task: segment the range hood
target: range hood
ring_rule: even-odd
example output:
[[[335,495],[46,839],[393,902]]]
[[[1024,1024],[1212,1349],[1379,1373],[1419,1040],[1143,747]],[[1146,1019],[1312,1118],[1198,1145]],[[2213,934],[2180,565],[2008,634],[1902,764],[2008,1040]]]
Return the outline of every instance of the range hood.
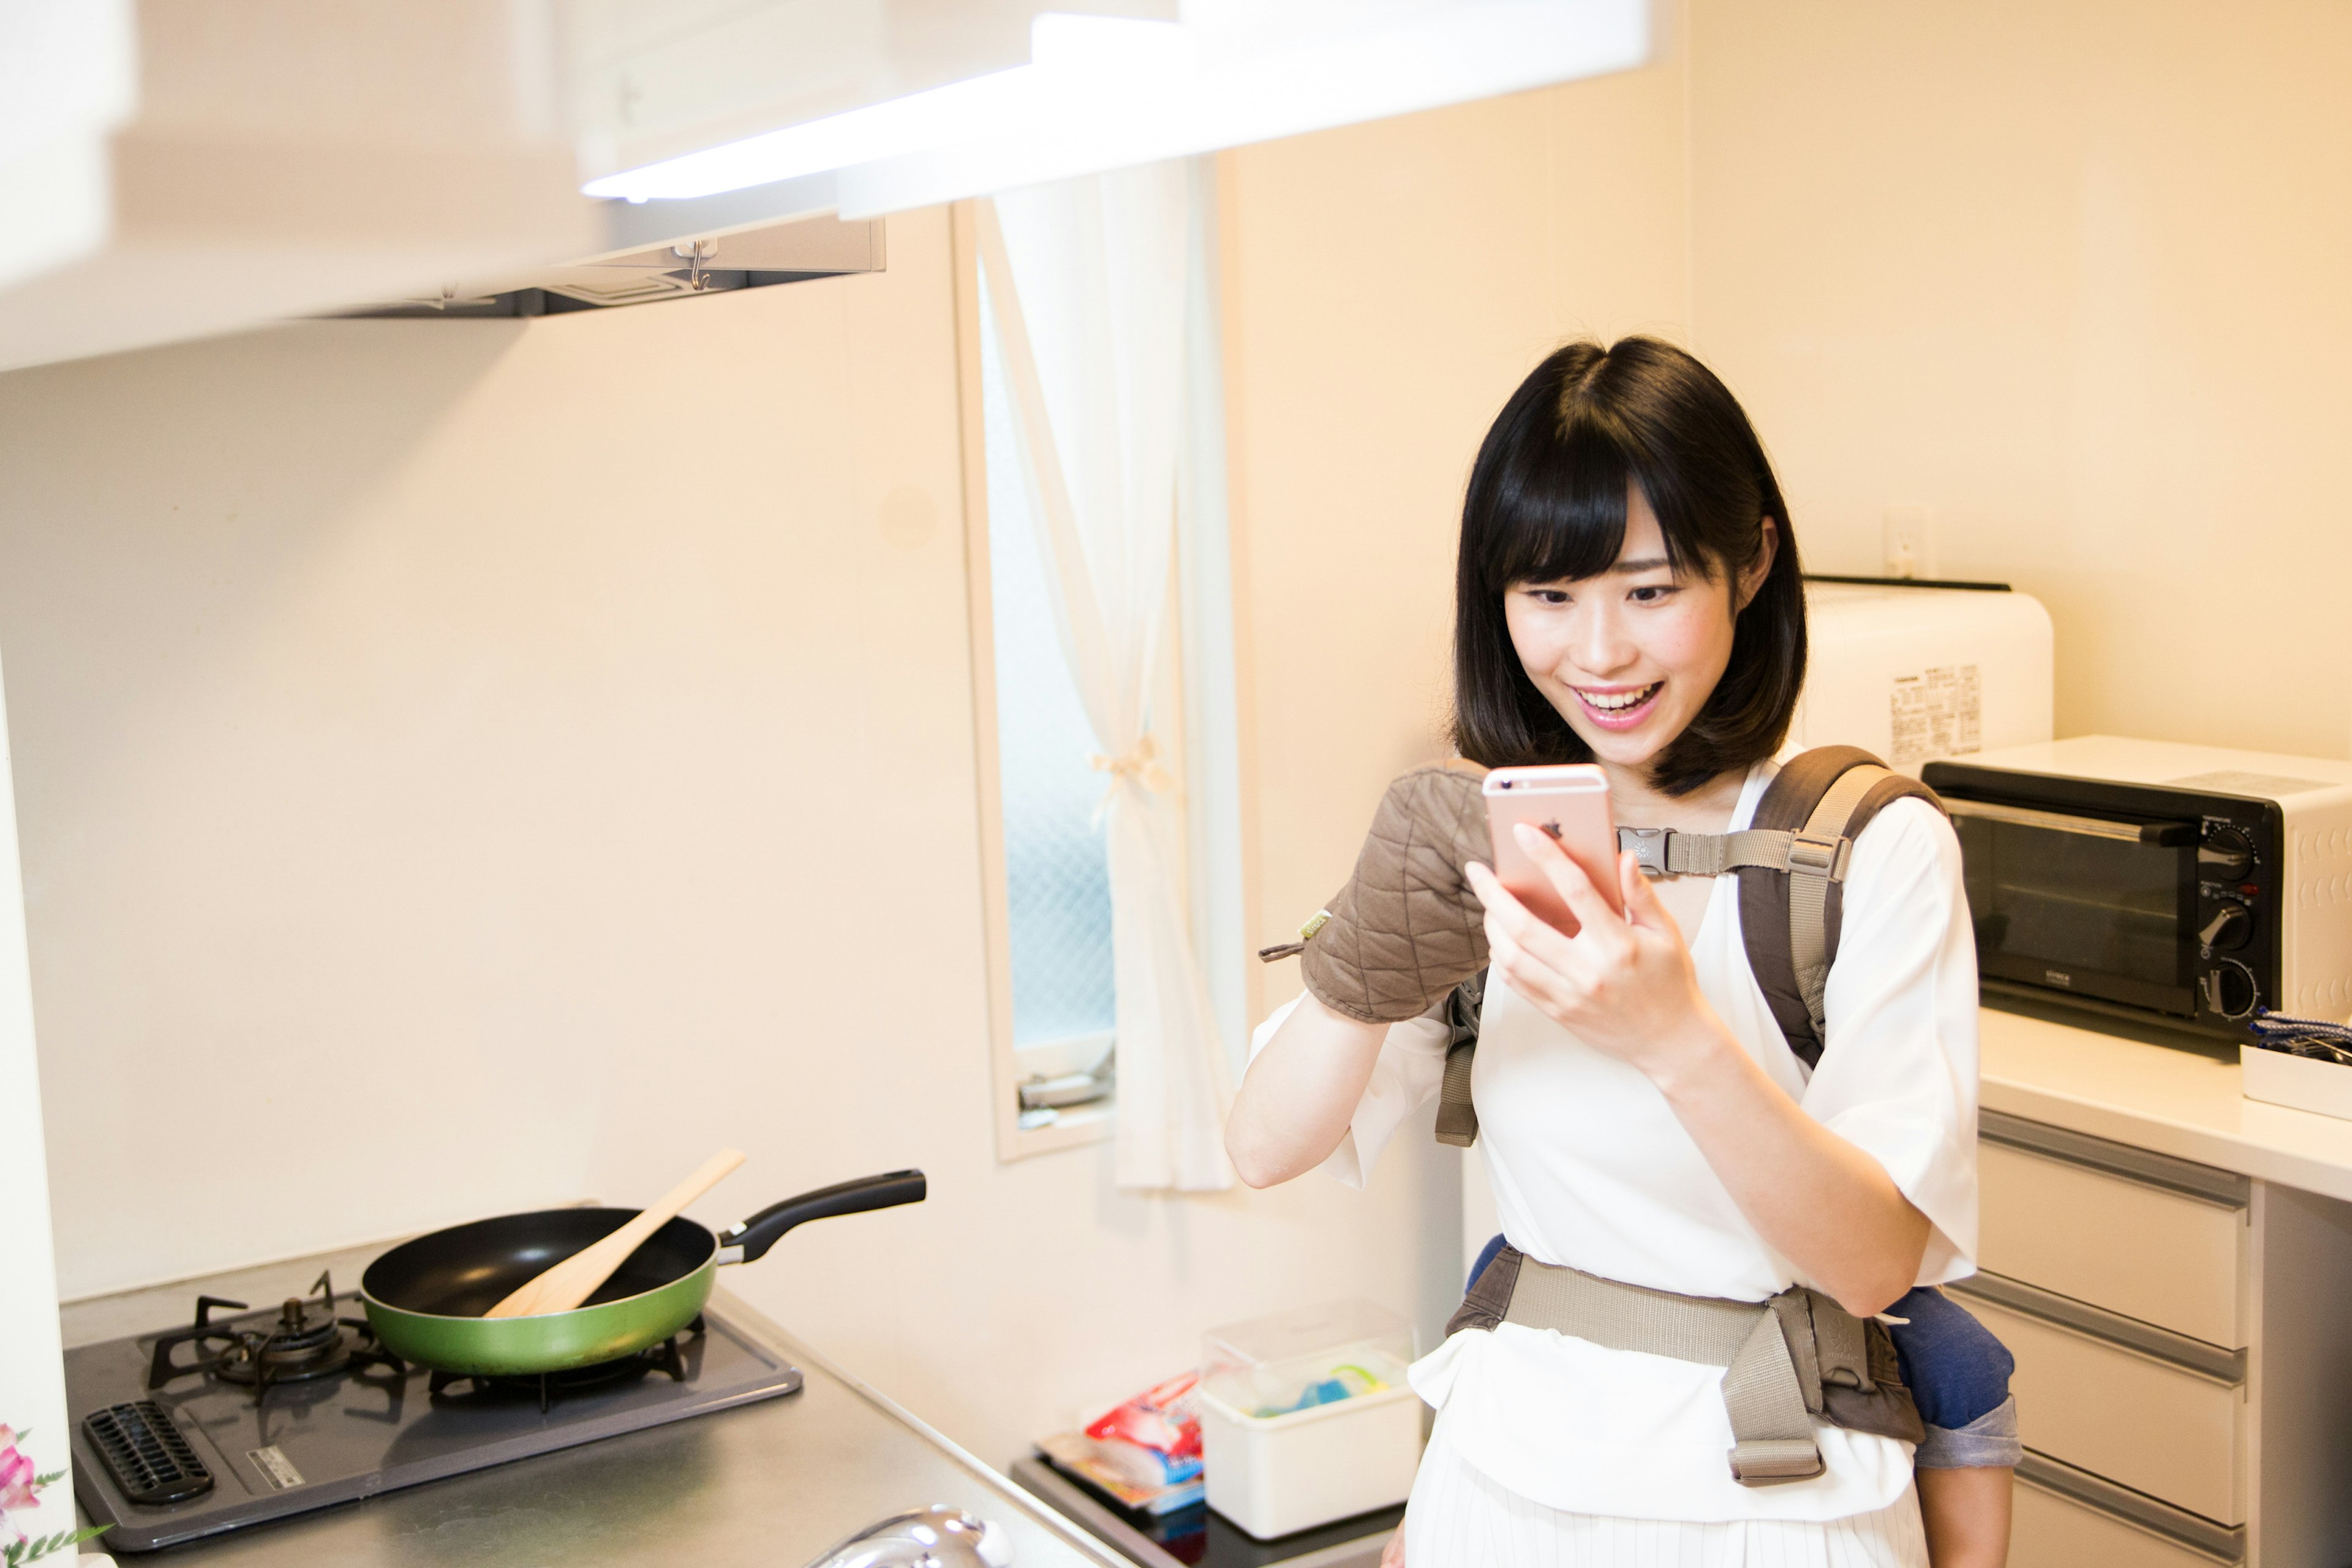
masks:
[[[883,221],[845,222],[821,216],[701,235],[543,268],[495,282],[444,285],[443,289],[341,312],[352,316],[453,319],[546,315],[688,299],[841,275],[884,270],[886,259]]]

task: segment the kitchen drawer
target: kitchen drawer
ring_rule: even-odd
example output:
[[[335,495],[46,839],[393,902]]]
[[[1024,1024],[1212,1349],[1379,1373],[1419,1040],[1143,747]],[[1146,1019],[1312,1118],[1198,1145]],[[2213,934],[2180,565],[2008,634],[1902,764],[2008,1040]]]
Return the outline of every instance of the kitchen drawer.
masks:
[[[2015,1492],[2009,1568],[2212,1568],[2242,1561],[2242,1540],[2229,1555],[2210,1554],[2080,1496],[2038,1484],[2030,1468],[2021,1467]]]
[[[2017,1363],[2012,1389],[2018,1403],[2021,1436],[2026,1447],[2225,1526],[2243,1525],[2247,1517],[2242,1458],[2245,1408],[2243,1389],[2185,1367],[1965,1292],[1967,1306],[2011,1350]]]
[[[2249,1344],[2242,1279],[2249,1234],[2244,1178],[1988,1112],[1979,1146],[1981,1215],[1979,1261],[1985,1269],[2231,1350]]]

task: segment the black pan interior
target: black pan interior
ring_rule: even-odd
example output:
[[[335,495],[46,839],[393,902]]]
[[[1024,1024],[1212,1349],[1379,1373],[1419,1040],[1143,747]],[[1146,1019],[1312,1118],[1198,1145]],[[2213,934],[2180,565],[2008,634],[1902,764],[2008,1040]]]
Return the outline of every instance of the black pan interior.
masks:
[[[568,1208],[501,1216],[437,1231],[399,1246],[372,1262],[362,1279],[364,1293],[387,1306],[425,1314],[477,1318],[528,1280],[617,1229],[640,1211],[611,1208]],[[674,1218],[649,1237],[589,1300],[588,1305],[627,1298],[670,1283],[700,1268],[716,1252],[717,1239],[708,1228],[684,1218]]]

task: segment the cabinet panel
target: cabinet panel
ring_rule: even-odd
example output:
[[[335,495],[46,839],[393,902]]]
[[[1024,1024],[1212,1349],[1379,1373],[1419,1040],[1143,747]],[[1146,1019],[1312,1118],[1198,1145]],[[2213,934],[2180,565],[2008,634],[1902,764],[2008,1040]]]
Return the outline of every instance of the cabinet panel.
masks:
[[[1980,1142],[1981,1226],[1979,1259],[1982,1268],[2231,1350],[2249,1343],[2241,1279],[2246,1237],[2245,1212],[1985,1139]]]
[[[1970,1300],[1969,1307],[2009,1347],[2018,1362],[2012,1388],[2018,1401],[2021,1439],[2030,1447],[2224,1525],[2241,1525],[2247,1520],[2241,1456],[2246,1406],[2242,1390],[1981,1300]]]
[[[2215,1568],[2216,1560],[2125,1522],[2087,1505],[2021,1482],[2016,1489],[2009,1568]]]

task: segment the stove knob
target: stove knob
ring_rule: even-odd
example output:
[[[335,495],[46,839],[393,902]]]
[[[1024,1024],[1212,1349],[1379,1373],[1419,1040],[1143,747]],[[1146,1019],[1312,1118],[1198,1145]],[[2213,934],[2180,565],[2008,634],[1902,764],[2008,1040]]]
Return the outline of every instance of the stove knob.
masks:
[[[2253,869],[2256,857],[2251,837],[2242,829],[2226,825],[2209,825],[2198,852],[2199,875],[2204,881],[2240,882]]]
[[[2252,935],[2253,921],[2251,910],[2238,903],[2222,903],[2213,913],[2198,933],[2202,956],[2210,957],[2217,951],[2235,951],[2244,946]]]

